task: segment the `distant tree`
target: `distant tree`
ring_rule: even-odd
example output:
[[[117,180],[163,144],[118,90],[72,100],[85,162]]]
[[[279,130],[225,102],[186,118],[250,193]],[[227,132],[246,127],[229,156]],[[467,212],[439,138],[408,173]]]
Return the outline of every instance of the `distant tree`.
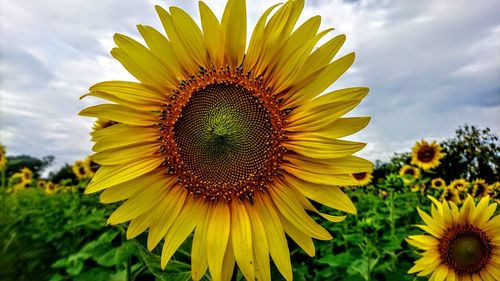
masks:
[[[8,161],[6,171],[6,176],[9,177],[13,174],[20,171],[22,168],[27,167],[33,172],[33,176],[35,179],[39,178],[41,173],[47,168],[51,166],[54,160],[54,156],[45,156],[41,159],[34,157],[26,155],[20,155],[18,156],[7,156]]]
[[[75,185],[78,181],[74,173],[73,174],[72,166],[68,164],[63,165],[58,171],[49,173],[49,180],[53,182],[54,183],[60,183],[62,179],[63,180],[67,180],[69,179]]]
[[[452,138],[448,139],[441,143],[445,157],[441,160],[442,164],[434,171],[447,181],[450,181],[457,178],[463,178],[469,180],[480,178],[485,179],[489,184],[500,180],[500,151],[499,136],[492,132],[489,128],[481,129],[474,125],[470,126],[466,124],[455,131],[456,135]]]

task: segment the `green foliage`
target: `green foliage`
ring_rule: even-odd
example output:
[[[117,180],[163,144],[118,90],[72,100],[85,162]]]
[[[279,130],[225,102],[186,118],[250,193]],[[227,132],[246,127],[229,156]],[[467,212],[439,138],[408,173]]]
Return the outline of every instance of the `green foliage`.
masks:
[[[349,196],[354,200],[358,210],[358,215],[354,216],[350,215],[344,222],[334,223],[322,221],[322,225],[331,232],[335,239],[328,241],[317,241],[316,256],[312,258],[308,256],[298,247],[294,248],[292,258],[295,280],[360,280],[414,280],[414,277],[406,273],[412,265],[413,261],[417,258],[413,251],[404,240],[407,235],[418,232],[412,225],[420,221],[415,211],[420,199],[418,193],[398,193],[391,191],[387,194],[381,193],[379,189],[371,187],[364,189],[348,190]]]
[[[435,170],[440,176],[448,182],[454,179],[461,178],[469,180],[480,178],[484,179],[487,183],[492,183],[496,181],[500,181],[500,149],[499,136],[492,132],[489,128],[481,129],[475,126],[463,125],[465,126],[457,128],[455,137],[445,140],[442,144],[445,155],[440,166]]]
[[[72,166],[68,164],[64,164],[58,171],[49,173],[49,180],[53,182],[54,183],[59,183],[64,180],[70,180],[71,183],[76,184],[78,181],[72,170]]]
[[[43,170],[51,166],[54,160],[54,156],[46,156],[41,159],[34,157],[26,155],[20,155],[18,156],[8,156],[7,159],[8,160],[6,170],[6,176],[9,177],[15,173],[19,172],[22,168],[26,167],[33,171],[33,176],[35,179],[39,178]]]

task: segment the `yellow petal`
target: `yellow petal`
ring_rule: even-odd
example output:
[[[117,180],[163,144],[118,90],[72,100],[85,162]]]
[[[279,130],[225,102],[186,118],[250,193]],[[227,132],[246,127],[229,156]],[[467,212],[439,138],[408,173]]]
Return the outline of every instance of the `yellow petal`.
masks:
[[[223,261],[222,266],[221,280],[226,280],[228,281],[232,279],[235,262],[234,251],[232,247],[233,244],[231,240],[232,238],[230,234],[229,236],[226,250],[225,252]],[[217,281],[217,279],[213,278],[213,276],[212,275],[212,280]]]
[[[158,117],[151,113],[147,111],[141,111],[125,107],[120,105],[110,104],[102,104],[100,105],[92,106],[82,110],[78,115],[84,116],[95,117],[114,121],[131,125],[145,126],[149,126],[158,123],[159,121]]]
[[[370,121],[370,117],[349,117],[345,118],[340,118],[334,121],[327,126],[321,129],[310,129],[307,127],[302,128],[300,131],[292,132],[288,135],[290,140],[296,140],[312,138],[325,138],[334,139],[343,137],[351,135],[359,131],[368,125]]]
[[[151,51],[156,57],[157,59],[161,61],[166,69],[179,79],[184,79],[189,78],[182,74],[183,68],[180,64],[179,59],[174,51],[172,46],[167,38],[162,34],[154,28],[149,26],[138,25],[137,28],[140,33]]]
[[[264,29],[269,15],[279,4],[275,4],[269,8],[262,14],[254,28],[253,31],[247,52],[244,62],[246,69],[254,69],[259,59],[263,54],[263,46],[262,42],[265,36]],[[256,72],[260,73],[259,71]]]
[[[148,250],[151,252],[165,235],[171,226],[177,218],[178,215],[185,202],[187,194],[183,187],[179,186],[175,186],[175,181],[169,182],[169,187],[165,186],[169,191],[163,200],[159,203],[161,207],[157,215],[153,220],[150,227],[147,243]]]
[[[289,115],[287,119],[290,124],[288,129],[296,127],[303,127],[303,125],[311,126],[319,122],[318,119],[327,119],[329,124],[336,120],[341,116],[351,110],[353,107],[352,103],[355,103],[354,108],[368,93],[368,88],[360,87],[348,88],[331,92],[313,99],[307,103],[293,110]]]
[[[229,0],[226,5],[223,16],[221,21],[221,25],[224,31],[226,38],[225,42],[226,58],[229,65],[235,66],[239,66],[243,59],[245,53],[246,41],[246,7],[245,0]]]
[[[129,37],[121,34],[114,34],[114,40],[118,47],[113,49],[111,53],[114,58],[121,62],[124,67],[135,77],[140,81],[146,84],[154,87],[158,89],[171,89],[177,86],[177,80],[174,74],[168,71],[168,68],[145,47],[141,44]]]
[[[139,216],[134,219],[132,219],[127,229],[126,236],[128,240],[132,239],[136,237],[143,232],[148,228],[152,220],[152,214],[150,211]]]
[[[285,231],[297,244],[299,246],[310,256],[313,257],[315,254],[315,249],[313,241],[311,237],[302,231],[297,228],[286,219],[283,216],[281,220]]]
[[[267,240],[268,244],[273,246],[269,247],[271,256],[277,268],[287,281],[292,281],[292,271],[289,250],[283,228],[275,207],[265,195],[256,194],[256,198],[254,204],[259,213],[266,230]]]
[[[165,160],[160,157],[146,157],[138,163],[130,163],[122,165],[110,166],[102,166],[95,174],[92,180],[85,190],[86,194],[92,193],[108,188],[108,187],[122,183],[138,177],[151,171],[157,168]]]
[[[157,176],[162,172],[156,171],[152,171],[142,176],[132,179],[129,181],[112,186],[108,188],[101,193],[100,198],[100,203],[112,203],[127,199],[134,195],[136,193],[147,188],[159,180],[162,180],[162,178]]]
[[[440,235],[443,235],[444,231],[444,228],[440,225],[435,222],[433,218],[428,215],[428,214],[424,212],[419,208],[417,206],[417,210],[420,216],[424,221],[432,230],[436,232]]]
[[[308,141],[304,140],[296,141],[289,140],[283,143],[286,147],[298,153],[307,157],[318,159],[328,159],[344,157],[349,156],[359,151],[365,147],[366,143],[357,142],[335,139],[315,139],[317,140]]]
[[[167,232],[165,236],[161,257],[161,268],[164,269],[175,252],[182,243],[192,232],[195,227],[199,224],[203,214],[206,210],[206,205],[200,199],[192,198],[192,196],[188,196],[177,218]]]
[[[231,234],[235,259],[238,264],[241,271],[247,280],[254,280],[255,276],[254,259],[252,237],[252,231],[250,219],[247,211],[243,203],[234,199],[230,205],[231,215]]]
[[[182,43],[184,47],[198,64],[207,68],[210,66],[207,59],[206,55],[207,51],[204,42],[204,38],[202,33],[198,26],[191,17],[191,16],[181,9],[176,7],[170,7],[170,11],[174,25],[176,29],[176,33],[179,37],[179,39]]]
[[[155,206],[165,197],[167,193],[167,189],[165,188],[169,186],[169,181],[165,180],[161,181],[158,181],[152,185],[142,191],[135,194],[122,204],[119,208],[115,210],[109,218],[108,223],[113,225],[125,222],[135,218],[144,213],[148,211]]]
[[[321,73],[321,74],[311,81],[310,81],[305,85],[298,85],[291,89],[290,94],[290,98],[285,102],[283,106],[290,107],[298,106],[299,105],[314,98],[329,87],[332,84],[351,66],[354,61],[355,56],[353,52],[345,56],[344,56],[328,65]]]
[[[222,269],[223,261],[227,246],[230,232],[230,213],[229,208],[226,203],[222,202],[213,204],[210,209],[209,220],[207,230],[207,258],[211,277],[215,280],[221,280],[222,276]]]
[[[163,26],[170,40],[170,45],[172,46],[173,52],[178,58],[182,58],[181,64],[188,72],[193,73],[197,73],[199,69],[199,65],[193,57],[185,47],[177,32],[172,16],[165,10],[156,4],[155,8],[157,12]]]
[[[104,130],[111,130],[103,134],[98,137],[94,137],[96,140],[96,144],[92,147],[93,151],[98,152],[110,149],[115,148],[142,143],[151,143],[157,140],[159,136],[158,128],[152,126],[150,127],[145,127],[133,126],[125,124],[117,124],[98,131],[96,132],[98,133]]]
[[[224,51],[220,46],[225,46],[225,37],[223,31],[219,22],[217,18],[212,11],[204,2],[200,1],[199,4],[200,17],[203,30],[205,43],[210,56],[213,63],[216,68],[223,66],[224,60]]]
[[[155,155],[158,151],[160,146],[160,142],[155,142],[149,143],[138,144],[116,148],[110,149],[96,153],[91,156],[91,159],[95,162],[101,165],[116,165],[126,163],[128,163],[132,161],[136,162],[140,161],[145,156],[150,156]]]
[[[207,245],[206,238],[207,226],[208,218],[207,213],[203,213],[200,222],[197,226],[193,238],[191,256],[191,273],[193,280],[197,281],[201,279],[205,273],[208,267],[207,256]]]
[[[276,206],[276,210],[279,210],[283,217],[287,220],[300,231],[317,239],[324,240],[329,240],[333,238],[328,232],[307,215],[299,201],[294,196],[294,192],[293,190],[283,186],[275,187],[270,186],[268,189],[271,196],[272,200]]]
[[[309,77],[327,66],[340,49],[345,41],[346,37],[343,33],[331,39],[327,42],[315,50],[309,57],[306,62],[301,69],[297,74],[297,76],[307,81]]]
[[[267,237],[265,228],[261,218],[261,215],[254,205],[248,205],[247,208],[250,219],[251,219],[253,244],[253,248],[255,264],[255,273],[258,280],[271,280],[269,253],[269,249]]]
[[[284,157],[289,161],[300,169],[305,170],[312,172],[327,174],[343,174],[350,173],[369,172],[373,170],[373,164],[369,161],[359,157],[353,156],[349,156],[340,158],[326,159],[313,159],[298,155],[294,154],[289,154]]]
[[[331,185],[348,186],[357,184],[357,180],[349,174],[323,174],[301,170],[288,164],[283,164],[282,167],[285,171],[294,176],[310,183],[321,185]]]
[[[356,214],[356,209],[354,205],[347,195],[341,191],[338,187],[334,186],[329,186],[313,184],[307,182],[294,177],[289,176],[285,176],[285,180],[286,184],[293,186],[303,194],[307,197],[315,201],[332,208],[349,213]]]

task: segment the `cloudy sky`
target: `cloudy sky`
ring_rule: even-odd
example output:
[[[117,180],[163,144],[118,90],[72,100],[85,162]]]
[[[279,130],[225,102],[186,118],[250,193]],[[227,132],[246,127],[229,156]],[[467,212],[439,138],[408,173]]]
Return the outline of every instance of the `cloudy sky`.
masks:
[[[359,154],[373,160],[378,159],[387,160],[393,153],[408,150],[418,139],[441,140],[451,136],[458,126],[467,123],[492,128],[498,135],[500,128],[500,1],[494,0],[469,1],[457,0],[424,1],[402,0],[308,0],[301,21],[319,13],[322,17],[322,28],[335,27],[332,36],[342,33],[348,37],[340,55],[356,51],[356,60],[354,65],[331,89],[354,86],[367,86],[372,90],[364,102],[349,115],[372,115],[372,121],[366,129],[349,138],[367,142],[368,146]],[[56,167],[83,158],[90,153],[89,133],[92,123],[92,119],[76,116],[80,110],[97,102],[91,99],[80,101],[79,97],[94,83],[105,80],[134,80],[108,52],[113,46],[112,36],[116,31],[137,38],[136,24],[145,24],[161,29],[161,24],[155,13],[154,4],[180,6],[198,20],[197,1],[106,0],[94,1],[23,0],[17,1],[0,0],[0,142],[6,146],[8,155],[28,154],[39,157],[46,155],[56,155]],[[278,1],[247,0],[249,33],[261,12]],[[206,0],[207,4],[221,17],[225,1],[221,0]]]

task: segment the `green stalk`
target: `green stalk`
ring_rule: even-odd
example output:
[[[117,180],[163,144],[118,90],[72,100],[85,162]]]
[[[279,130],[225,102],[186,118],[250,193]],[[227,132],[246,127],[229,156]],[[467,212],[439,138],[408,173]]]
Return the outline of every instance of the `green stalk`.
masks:
[[[394,198],[393,191],[394,190],[390,189],[389,193],[389,197],[390,209],[389,207],[390,215],[389,219],[390,221],[390,231],[391,237],[394,237],[395,235],[395,228],[394,209]]]

